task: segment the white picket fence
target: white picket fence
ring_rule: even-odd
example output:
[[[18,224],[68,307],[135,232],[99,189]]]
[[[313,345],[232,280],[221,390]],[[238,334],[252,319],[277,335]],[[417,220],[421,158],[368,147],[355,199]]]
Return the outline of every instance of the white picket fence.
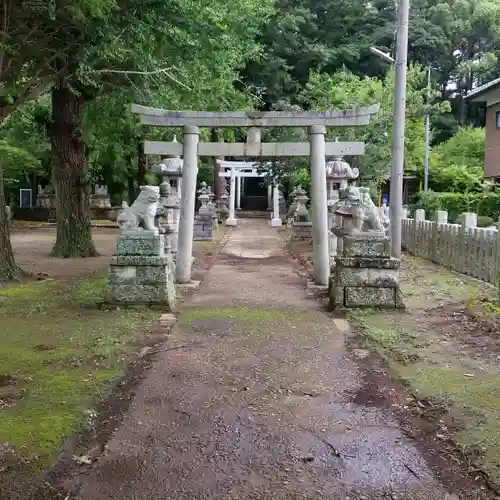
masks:
[[[447,212],[443,211],[436,212],[434,221],[425,220],[425,211],[417,210],[414,218],[403,218],[402,223],[402,246],[409,253],[421,257],[458,272],[484,281],[493,284],[497,284],[500,270],[500,232],[492,228],[476,228],[477,218],[476,214],[462,214],[461,224],[447,224]]]

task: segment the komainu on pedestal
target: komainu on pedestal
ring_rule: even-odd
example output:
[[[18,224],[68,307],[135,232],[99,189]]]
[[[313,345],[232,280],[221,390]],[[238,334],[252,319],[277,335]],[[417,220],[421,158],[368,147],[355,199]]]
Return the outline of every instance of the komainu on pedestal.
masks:
[[[173,272],[172,257],[170,252],[165,253],[164,236],[155,225],[155,218],[157,214],[160,195],[158,186],[142,186],[138,199],[129,207],[124,201],[122,210],[118,216],[118,221],[120,229],[116,253],[111,260],[108,277],[108,287],[106,299],[107,303],[117,305],[132,306],[136,305],[159,306],[163,309],[171,311],[175,309],[176,303],[176,295]]]
[[[337,237],[343,238],[343,252],[335,258],[335,269],[330,278],[329,295],[329,305],[331,309],[367,307],[404,308],[399,282],[400,259],[390,258],[390,239],[386,234],[378,211],[370,197],[368,189],[351,186],[339,191],[339,200],[334,207],[334,211],[342,222],[341,227],[334,227],[333,231]]]

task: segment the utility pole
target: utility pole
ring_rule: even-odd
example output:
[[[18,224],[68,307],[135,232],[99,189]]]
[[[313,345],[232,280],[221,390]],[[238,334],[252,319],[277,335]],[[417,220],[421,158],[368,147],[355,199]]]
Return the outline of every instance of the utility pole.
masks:
[[[430,138],[430,117],[428,112],[426,116],[425,133],[425,143],[426,147],[425,152],[425,162],[424,185],[424,192],[428,191],[429,162]],[[428,69],[427,99],[427,106],[430,102],[431,80],[431,68],[429,64]]]
[[[396,73],[395,80],[394,106],[392,140],[392,159],[390,183],[390,216],[391,252],[392,257],[401,259],[401,232],[403,209],[403,185],[405,142],[405,115],[406,93],[407,65],[409,12],[409,0],[400,0],[399,4],[398,19],[397,45],[395,69]]]

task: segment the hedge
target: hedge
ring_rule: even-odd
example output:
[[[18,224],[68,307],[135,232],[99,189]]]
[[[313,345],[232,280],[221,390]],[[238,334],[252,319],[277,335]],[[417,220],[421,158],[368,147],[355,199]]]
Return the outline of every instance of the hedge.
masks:
[[[413,209],[425,209],[427,219],[437,210],[446,210],[448,213],[448,218],[449,222],[457,222],[461,213],[473,212],[482,217],[487,217],[497,221],[500,216],[500,194],[490,193],[445,193],[431,192],[425,193],[421,192],[416,195],[411,207]]]

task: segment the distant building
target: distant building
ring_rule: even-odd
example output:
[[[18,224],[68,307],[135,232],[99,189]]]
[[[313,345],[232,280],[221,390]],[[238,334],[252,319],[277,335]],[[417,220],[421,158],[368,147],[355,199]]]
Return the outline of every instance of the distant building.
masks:
[[[485,141],[484,176],[492,180],[496,180],[500,181],[500,77],[492,81],[473,90],[467,95],[467,99],[473,102],[484,102],[486,106]]]

